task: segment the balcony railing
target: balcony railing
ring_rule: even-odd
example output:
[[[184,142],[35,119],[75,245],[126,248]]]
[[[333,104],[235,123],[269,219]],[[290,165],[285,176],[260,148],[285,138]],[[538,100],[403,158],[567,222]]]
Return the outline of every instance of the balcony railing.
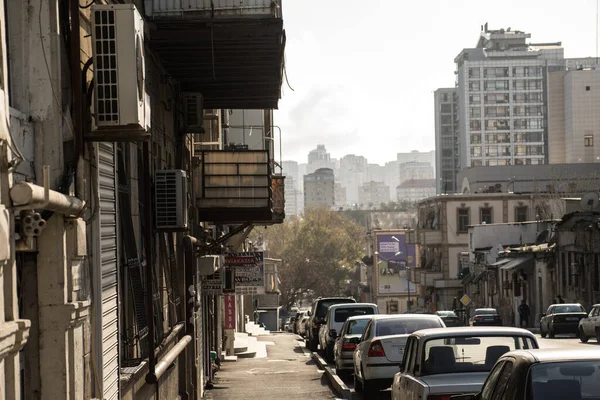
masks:
[[[221,19],[228,18],[262,18],[266,17],[281,18],[281,0],[277,1],[267,0],[146,0],[146,14],[150,17],[155,18],[168,17]]]

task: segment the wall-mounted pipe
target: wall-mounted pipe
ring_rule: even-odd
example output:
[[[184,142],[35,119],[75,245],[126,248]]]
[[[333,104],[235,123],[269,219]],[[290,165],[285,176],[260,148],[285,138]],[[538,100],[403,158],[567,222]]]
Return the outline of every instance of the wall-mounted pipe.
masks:
[[[43,187],[27,182],[21,182],[14,185],[9,192],[14,205],[12,209],[14,211],[41,209],[53,211],[68,216],[79,216],[85,207],[85,202],[73,196],[68,196],[56,191],[49,189],[49,166],[43,166]]]
[[[164,355],[162,359],[156,364],[155,373],[156,380],[160,379],[163,374],[187,346],[192,340],[192,335],[185,335],[168,353]]]
[[[197,302],[196,297],[197,293],[195,292],[196,288],[194,280],[195,272],[195,266],[194,261],[196,257],[194,251],[199,242],[195,237],[187,235],[183,237],[184,251],[184,271],[185,293],[185,318],[186,334],[195,337],[195,314]],[[189,354],[191,355],[187,365],[191,368],[191,373],[187,376],[192,376],[193,393],[197,384],[195,377],[197,377],[196,350],[196,339],[191,342]]]

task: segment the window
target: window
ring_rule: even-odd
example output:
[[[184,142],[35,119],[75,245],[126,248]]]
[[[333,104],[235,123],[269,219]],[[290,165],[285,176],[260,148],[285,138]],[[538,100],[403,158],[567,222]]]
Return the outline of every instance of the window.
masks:
[[[469,82],[469,91],[472,92],[476,92],[480,91],[480,82],[478,81],[473,81]]]
[[[457,233],[464,233],[468,232],[468,227],[470,224],[470,209],[468,208],[461,208],[457,210]]]
[[[477,131],[481,130],[481,121],[479,120],[471,120],[470,123],[470,130],[473,131]]]
[[[481,96],[479,95],[470,95],[469,98],[469,103],[472,104],[480,104],[481,102]]]
[[[477,118],[481,117],[481,109],[478,107],[471,107],[470,110],[470,117],[473,118]]]
[[[484,208],[480,208],[480,222],[482,223],[489,224],[493,223],[493,219],[492,208],[490,207],[482,207]]]
[[[593,141],[593,136],[591,135],[587,135],[585,136],[584,137],[584,146],[587,147],[592,147],[594,146]]]
[[[470,153],[471,157],[481,157],[482,153],[481,152],[481,146],[472,146],[470,150]]]
[[[441,112],[444,113],[451,113],[452,111],[452,109],[451,104],[441,104]]]
[[[470,140],[471,144],[481,144],[481,134],[473,134],[470,136]]]
[[[485,129],[488,130],[505,130],[509,129],[509,124],[508,120],[500,119],[489,119],[491,120],[486,120]]]
[[[526,206],[518,206],[516,207],[515,208],[515,222],[524,222],[528,220],[528,207]]]
[[[591,87],[590,86],[586,86],[586,91],[590,91],[591,89]]]
[[[505,391],[509,385],[508,385],[513,368],[513,363],[510,361],[506,361],[503,369],[496,382],[495,389],[492,398],[492,400],[510,399],[515,398],[514,395],[510,397],[505,396]]]
[[[441,123],[444,124],[451,124],[452,122],[452,116],[450,115],[442,115],[441,118]]]
[[[476,67],[478,68],[469,68],[469,78],[479,78],[481,74],[480,72],[480,68]]]

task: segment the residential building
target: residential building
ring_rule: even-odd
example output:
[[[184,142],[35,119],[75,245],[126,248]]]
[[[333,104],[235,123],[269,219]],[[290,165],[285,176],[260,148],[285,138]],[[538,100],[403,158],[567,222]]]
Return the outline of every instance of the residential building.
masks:
[[[0,378],[3,399],[202,399],[215,374],[211,352],[221,358],[224,350],[233,353],[234,326],[243,327],[242,315],[231,315],[232,326],[225,326],[223,292],[205,287],[204,281],[221,272],[223,254],[244,251],[244,238],[255,225],[264,226],[284,222],[284,179],[273,171],[272,109],[277,108],[280,95],[285,39],[281,6],[254,7],[252,15],[243,15],[243,7],[216,2],[209,7],[198,3],[183,8],[179,2],[116,1],[86,2],[35,1],[0,1],[1,92],[3,120],[0,138],[10,146],[0,146],[0,158],[12,163],[0,169],[0,263],[4,277],[0,323],[3,330]],[[229,110],[252,110],[251,115],[263,115],[256,148],[226,148]],[[215,59],[205,43],[214,43],[222,56]]]
[[[396,187],[396,202],[406,202],[415,203],[426,198],[432,197],[436,195],[436,179],[411,179],[405,181]]]
[[[564,197],[577,197],[588,192],[597,190],[600,185],[600,164],[567,164],[512,166],[482,167],[476,167],[463,170],[457,176],[460,193],[508,192],[521,193],[552,193]]]
[[[381,165],[372,163],[368,163],[367,166],[366,182],[374,181],[379,182],[383,182],[385,174],[384,169]]]
[[[399,165],[399,172],[400,184],[408,180],[427,179],[434,179],[434,171],[431,163],[427,162],[411,162],[403,163]]]
[[[550,72],[548,76],[548,159],[550,164],[575,163],[600,163],[600,116],[598,112],[600,108],[600,70],[595,68],[581,69],[577,67],[566,71]]]
[[[343,207],[347,205],[348,205],[346,193],[346,188],[342,186],[342,184],[338,182],[335,182],[334,186],[335,198],[335,202],[334,204],[338,207]]]
[[[335,206],[335,182],[333,170],[329,168],[319,168],[313,173],[304,176],[304,208],[319,206],[331,207]]]
[[[346,189],[346,194],[347,204],[358,204],[358,187],[367,180],[367,160],[365,157],[352,154],[348,154],[340,159],[339,177],[340,184]]]
[[[303,181],[303,175],[305,174],[300,174],[299,164],[295,161],[283,161],[282,164],[283,169],[283,173],[286,177],[286,182],[290,177],[293,178],[294,183],[297,190],[301,190],[300,183],[302,183],[298,181]]]
[[[464,49],[455,57],[459,111],[460,153],[460,168],[503,165],[531,165],[547,163],[548,129],[546,106],[546,94],[544,86],[550,72],[564,69],[563,49],[560,43],[548,43],[540,44],[528,43],[531,34],[511,29],[489,30],[487,24],[482,28],[476,47]]]
[[[391,161],[385,163],[384,170],[384,175],[383,182],[391,188],[395,188],[401,183],[400,178],[400,174],[399,165],[397,161]]]
[[[436,158],[434,150],[427,152],[421,152],[415,150],[405,153],[397,153],[397,157],[396,161],[397,161],[399,165],[410,162],[418,162],[429,163],[435,169]]]
[[[438,194],[457,193],[457,185],[456,176],[460,170],[460,152],[458,122],[458,111],[459,107],[457,89],[455,88],[440,88],[434,92],[434,103],[436,159],[435,163],[436,167],[435,176],[437,178],[436,185],[436,191]]]
[[[300,211],[298,201],[299,196],[300,198],[300,192],[296,188],[296,183],[294,177],[290,176],[286,176],[285,181],[285,212],[286,216],[293,216],[298,215]]]
[[[377,208],[383,203],[388,203],[390,200],[390,188],[382,182],[377,182],[371,181],[366,183],[365,183],[359,187],[359,200],[358,204],[364,207],[373,208],[373,207]]]
[[[454,297],[460,298],[464,292],[459,272],[469,266],[469,226],[476,224],[484,224],[520,222],[549,219],[553,215],[561,215],[567,201],[551,194],[482,193],[484,194],[462,194],[439,196],[423,200],[418,205],[419,218],[416,235],[409,235],[409,243],[419,244],[422,260],[420,273],[413,277],[415,283],[425,285],[425,295],[431,296],[432,304],[439,309],[447,309],[452,306]]]
[[[325,145],[319,144],[316,149],[311,150],[308,155],[308,161],[306,173],[310,173],[314,172],[318,169],[323,168],[328,168],[334,170],[336,169],[336,163],[335,159],[331,159],[330,154],[326,149]]]

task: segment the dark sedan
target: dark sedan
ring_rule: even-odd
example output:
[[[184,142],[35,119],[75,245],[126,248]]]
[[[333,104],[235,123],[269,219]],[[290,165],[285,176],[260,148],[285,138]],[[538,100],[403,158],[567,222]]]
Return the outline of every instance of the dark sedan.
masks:
[[[502,319],[497,310],[493,308],[480,308],[475,310],[473,316],[471,317],[470,324],[473,326],[502,326],[503,324]]]
[[[571,304],[554,304],[550,305],[546,313],[542,315],[540,322],[540,333],[542,337],[546,337],[547,334],[551,339],[557,334],[578,334],[579,321],[588,315],[582,305],[577,303],[573,303]]]
[[[443,321],[445,323],[446,327],[454,327],[461,326],[463,325],[454,311],[436,311],[435,314],[439,316]]]

